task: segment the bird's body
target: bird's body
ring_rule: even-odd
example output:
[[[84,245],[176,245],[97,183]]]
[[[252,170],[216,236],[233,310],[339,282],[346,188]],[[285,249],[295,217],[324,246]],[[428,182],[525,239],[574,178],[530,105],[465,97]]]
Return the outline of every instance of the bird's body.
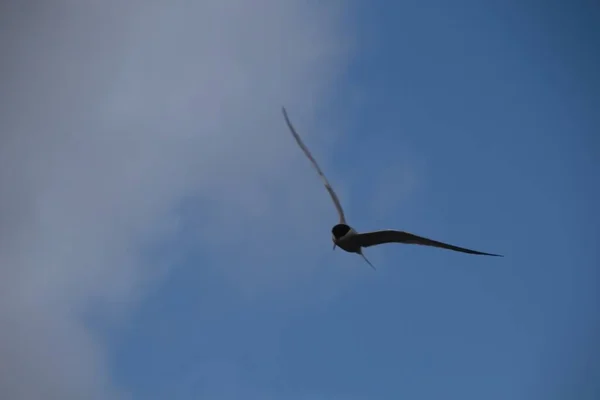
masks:
[[[362,251],[363,248],[387,243],[393,243],[416,244],[436,247],[471,254],[503,257],[500,255],[481,252],[447,244],[412,234],[407,232],[394,230],[385,230],[359,233],[347,224],[342,206],[335,192],[308,149],[304,144],[291,123],[284,107],[282,111],[287,124],[297,143],[319,174],[323,182],[333,201],[339,216],[339,223],[332,227],[332,240],[334,244],[334,250],[336,246],[347,252],[361,255],[372,268],[375,268],[364,255]]]

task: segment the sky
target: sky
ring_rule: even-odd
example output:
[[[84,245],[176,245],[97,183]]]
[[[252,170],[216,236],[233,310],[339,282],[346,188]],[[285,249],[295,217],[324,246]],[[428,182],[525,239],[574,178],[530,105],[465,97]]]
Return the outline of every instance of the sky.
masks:
[[[45,3],[4,1],[0,8],[0,399],[215,400],[244,399],[318,400],[409,399],[597,399],[600,393],[599,221],[593,204],[599,204],[600,10],[593,2],[357,1],[204,0],[79,2],[60,0]],[[289,134],[281,114],[282,105],[338,193],[350,224],[357,230],[398,229],[482,251],[503,254],[504,258],[480,257],[420,246],[390,245],[365,249],[378,271],[371,270],[360,257],[332,249],[330,229],[337,221],[335,210],[318,177]]]

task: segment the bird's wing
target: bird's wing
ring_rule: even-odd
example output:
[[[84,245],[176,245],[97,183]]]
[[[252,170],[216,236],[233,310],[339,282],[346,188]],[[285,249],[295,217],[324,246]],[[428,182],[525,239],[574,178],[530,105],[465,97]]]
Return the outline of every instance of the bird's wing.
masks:
[[[503,257],[502,255],[481,252],[460,247],[436,241],[406,232],[393,230],[380,230],[382,231],[367,232],[356,235],[355,239],[360,246],[367,247],[387,243],[397,243],[414,244],[437,247],[471,254],[494,256]]]
[[[345,224],[346,222],[343,209],[337,196],[315,159],[312,156],[309,150],[304,144],[299,136],[295,130],[288,117],[285,107],[282,107],[282,111],[288,127],[289,128],[297,143],[312,163],[322,179],[322,180],[334,203],[340,218],[340,223]]]

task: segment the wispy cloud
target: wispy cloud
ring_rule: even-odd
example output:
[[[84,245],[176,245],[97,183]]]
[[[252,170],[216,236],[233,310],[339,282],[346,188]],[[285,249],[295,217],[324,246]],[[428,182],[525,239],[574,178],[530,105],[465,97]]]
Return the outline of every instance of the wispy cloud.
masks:
[[[83,322],[91,310],[113,316],[127,311],[143,292],[145,282],[156,275],[158,266],[141,257],[143,248],[177,234],[182,226],[181,204],[189,199],[203,208],[192,207],[192,233],[218,251],[234,243],[241,247],[224,259],[251,256],[257,261],[252,273],[233,267],[242,279],[274,272],[276,282],[296,272],[273,267],[284,255],[267,250],[266,241],[275,238],[273,246],[300,255],[281,234],[285,217],[299,222],[316,212],[315,224],[304,223],[289,232],[291,240],[329,226],[330,205],[314,177],[288,137],[278,109],[284,103],[306,128],[314,127],[310,118],[319,98],[326,102],[329,84],[345,61],[347,47],[341,29],[339,9],[303,2],[214,0],[202,1],[143,2],[139,1],[76,2],[66,1],[26,6],[21,2],[4,2],[2,11],[1,68],[2,102],[0,117],[0,397],[10,399],[104,399],[124,395],[112,382],[100,336]]]

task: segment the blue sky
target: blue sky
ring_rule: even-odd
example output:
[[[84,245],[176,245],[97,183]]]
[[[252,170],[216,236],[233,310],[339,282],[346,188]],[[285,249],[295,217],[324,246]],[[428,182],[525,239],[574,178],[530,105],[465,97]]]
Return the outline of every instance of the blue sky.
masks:
[[[288,399],[293,400],[358,399],[596,399],[600,394],[598,218],[592,204],[598,204],[600,101],[598,9],[590,2],[502,3],[464,1],[315,3],[258,1],[252,8],[245,2],[173,3],[173,7],[135,2],[35,10],[26,15],[15,6],[5,6],[17,39],[0,42],[6,55],[3,85],[15,95],[4,98],[2,164],[0,183],[12,188],[0,204],[6,223],[2,276],[0,349],[11,378],[0,378],[0,394],[13,398],[34,398],[42,393],[64,399],[122,394],[131,399]],[[364,251],[378,269],[374,273],[359,256],[331,250],[330,229],[337,217],[324,187],[288,132],[280,111],[282,104],[338,192],[350,224],[358,230],[398,229],[481,251],[504,254],[505,258],[486,258],[419,246],[388,245]]]
[[[536,4],[431,1],[427,2],[371,2],[352,5],[347,28],[358,41],[352,58],[338,82],[333,100],[318,112],[325,124],[344,131],[326,151],[318,148],[319,139],[308,140],[336,187],[345,187],[342,199],[352,224],[359,230],[398,228],[480,250],[506,254],[504,259],[474,257],[421,247],[395,246],[367,249],[379,270],[373,274],[358,257],[331,252],[328,231],[297,243],[319,241],[318,272],[289,292],[245,298],[202,264],[228,268],[212,250],[196,245],[165,282],[140,307],[114,346],[113,363],[117,378],[141,398],[163,398],[174,389],[175,398],[408,399],[592,399],[599,394],[598,373],[598,220],[591,206],[598,201],[597,177],[599,80],[593,66],[598,64],[597,8],[562,4]],[[367,191],[377,191],[384,201],[388,191],[394,199],[381,210]],[[337,287],[335,296],[309,299],[332,282]],[[291,138],[280,149],[292,158],[299,153]],[[297,166],[319,186],[318,178],[307,162]],[[301,134],[308,129],[297,117],[296,125]],[[280,268],[298,261],[289,257]],[[325,128],[312,127],[320,134],[326,135]],[[320,201],[330,202],[324,189]],[[288,135],[281,120],[281,135]],[[331,224],[336,217],[331,206]]]

